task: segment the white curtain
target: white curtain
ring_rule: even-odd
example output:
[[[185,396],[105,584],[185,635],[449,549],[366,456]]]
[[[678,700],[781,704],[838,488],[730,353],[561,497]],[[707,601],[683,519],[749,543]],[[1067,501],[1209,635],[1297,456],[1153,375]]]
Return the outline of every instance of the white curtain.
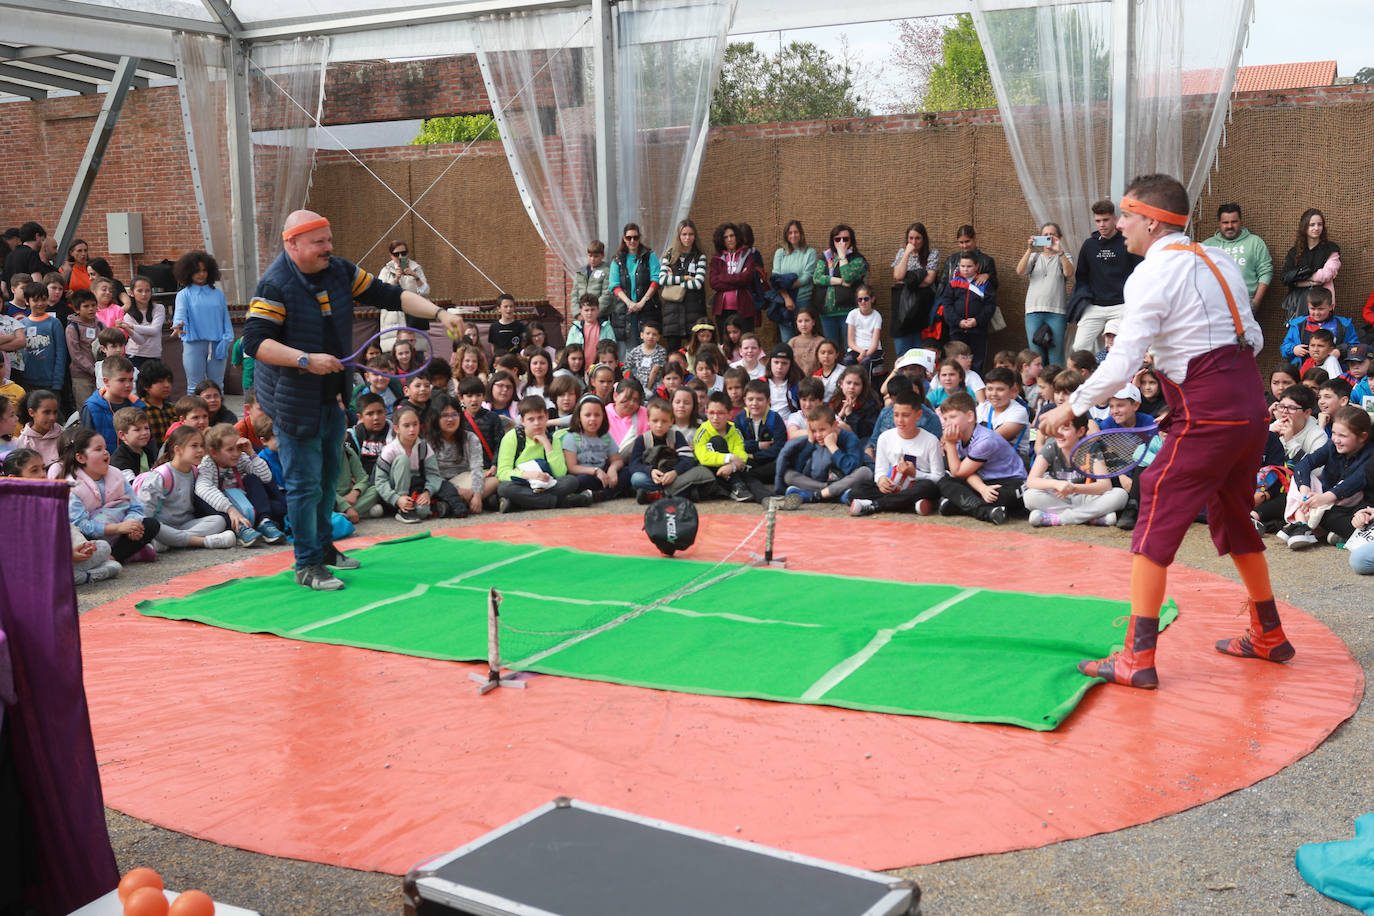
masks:
[[[1045,0],[1027,9],[988,9],[986,0],[974,0],[973,17],[988,63],[1015,167],[1035,221],[1061,223],[1068,239],[1084,239],[1094,230],[1089,205],[1110,193],[1113,105],[1125,102],[1126,181],[1138,174],[1161,172],[1180,178],[1195,201],[1215,157],[1226,109],[1253,10],[1253,0],[1215,0],[1207,4],[1169,0],[1101,0],[1079,3]],[[1127,54],[1125,94],[1119,101],[1113,94],[1113,54]],[[1129,9],[1130,28],[1114,42],[1113,28]]]
[[[225,40],[214,37],[178,32],[175,37],[178,86],[193,183],[196,189],[203,248],[215,256],[221,268],[221,284],[229,302],[239,301],[234,270],[238,254],[232,250],[230,197],[225,162],[227,158],[227,48]]]
[[[628,221],[638,222],[645,240],[661,253],[671,241],[678,221],[686,216],[694,194],[709,127],[709,108],[727,43],[726,38],[737,0],[625,0],[615,6],[617,43],[616,62],[617,135],[619,180],[616,187],[617,227]]]
[[[597,185],[595,102],[597,91],[592,64],[593,22],[585,10],[503,14],[478,20],[473,26],[478,59],[516,186],[537,231],[570,273],[584,265],[587,243],[597,235]],[[614,149],[613,228],[637,221],[647,242],[661,252],[691,204],[705,147],[711,97],[720,67],[736,0],[625,0],[614,7]],[[618,240],[605,239],[613,251]]]
[[[594,94],[591,50],[591,18],[586,10],[514,13],[479,19],[473,26],[479,65],[515,183],[530,219],[547,247],[555,252],[569,273],[584,265],[587,246],[597,233]]]
[[[258,207],[258,243],[261,263],[267,263],[281,250],[281,233],[287,214],[306,205],[317,144],[317,122],[322,112],[329,38],[316,36],[301,38],[253,49],[250,55],[250,106],[255,130],[270,130],[268,142],[255,142],[253,150],[255,190]],[[269,61],[266,67],[258,61]]]

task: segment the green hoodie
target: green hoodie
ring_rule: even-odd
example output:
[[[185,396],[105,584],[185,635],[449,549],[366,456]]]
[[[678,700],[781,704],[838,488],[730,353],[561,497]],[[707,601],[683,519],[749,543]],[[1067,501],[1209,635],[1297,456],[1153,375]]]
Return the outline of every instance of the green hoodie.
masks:
[[[1264,241],[1243,227],[1240,233],[1234,240],[1226,240],[1218,233],[1203,242],[1204,246],[1220,249],[1232,258],[1239,266],[1245,279],[1249,296],[1253,299],[1259,284],[1269,284],[1272,279],[1273,270],[1271,256]]]

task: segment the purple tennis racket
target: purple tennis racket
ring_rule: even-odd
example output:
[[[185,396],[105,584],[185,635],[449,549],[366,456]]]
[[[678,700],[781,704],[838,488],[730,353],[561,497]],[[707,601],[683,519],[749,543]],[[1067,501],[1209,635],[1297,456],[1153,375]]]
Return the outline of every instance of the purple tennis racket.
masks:
[[[389,378],[403,380],[423,373],[433,361],[432,348],[430,357],[424,364],[409,372],[399,374],[368,367],[362,358],[368,347],[387,333],[395,333],[400,329],[390,328],[379,332],[370,337],[352,354],[340,360],[343,365]]]
[[[1158,432],[1158,423],[1152,423],[1147,426],[1109,429],[1088,435],[1077,444],[1069,456],[1069,464],[1073,471],[1091,479],[1110,478],[1128,474],[1141,464],[1149,452],[1149,443]]]

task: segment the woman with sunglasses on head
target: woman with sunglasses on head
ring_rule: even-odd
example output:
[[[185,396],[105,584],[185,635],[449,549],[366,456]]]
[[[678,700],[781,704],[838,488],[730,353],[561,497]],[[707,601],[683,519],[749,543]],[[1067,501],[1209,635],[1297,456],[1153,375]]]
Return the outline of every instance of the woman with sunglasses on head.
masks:
[[[858,250],[854,231],[847,224],[838,224],[830,232],[830,243],[817,262],[813,276],[813,304],[817,304],[821,316],[823,333],[843,350],[847,345],[845,318],[856,306],[855,288],[865,281],[868,271],[868,262]]]
[[[619,357],[623,360],[629,347],[639,340],[641,323],[652,320],[661,323],[662,316],[658,300],[660,268],[659,258],[644,242],[640,228],[635,222],[625,224],[620,245],[612,261],[609,282],[612,288],[613,302],[611,321],[619,347]]]
[[[395,239],[389,245],[390,260],[378,271],[377,279],[427,298],[430,293],[430,287],[422,266],[409,258],[409,245],[404,240]],[[387,331],[409,326],[421,332],[427,331],[429,322],[412,318],[399,311],[382,311],[380,318],[380,330]],[[427,353],[429,344],[426,333],[417,333],[415,343],[418,351]],[[394,346],[395,333],[382,336],[382,349],[389,353]]]

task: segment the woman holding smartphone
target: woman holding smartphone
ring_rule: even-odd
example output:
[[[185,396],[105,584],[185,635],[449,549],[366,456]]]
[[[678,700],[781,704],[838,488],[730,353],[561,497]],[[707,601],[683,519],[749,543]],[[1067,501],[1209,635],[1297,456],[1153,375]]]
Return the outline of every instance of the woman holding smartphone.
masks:
[[[1040,234],[1029,239],[1027,247],[1016,267],[1017,274],[1029,280],[1025,302],[1025,331],[1029,347],[1041,353],[1045,365],[1063,365],[1067,303],[1067,279],[1073,277],[1075,269],[1071,259],[1061,246],[1062,231],[1057,223],[1046,223],[1041,227]],[[1052,336],[1047,345],[1042,345],[1045,333],[1043,327]],[[1041,343],[1036,342],[1036,335],[1041,335]]]
[[[409,247],[407,241],[395,239],[389,245],[390,260],[379,270],[377,277],[380,281],[396,285],[427,298],[430,293],[430,287],[422,267],[409,257]],[[420,332],[415,335],[416,350],[427,353],[429,345],[427,333],[429,322],[419,319],[410,318],[400,311],[382,310],[380,317],[380,328],[384,331],[399,329],[408,326]],[[387,353],[394,347],[395,333],[390,333],[381,338],[382,350]]]

